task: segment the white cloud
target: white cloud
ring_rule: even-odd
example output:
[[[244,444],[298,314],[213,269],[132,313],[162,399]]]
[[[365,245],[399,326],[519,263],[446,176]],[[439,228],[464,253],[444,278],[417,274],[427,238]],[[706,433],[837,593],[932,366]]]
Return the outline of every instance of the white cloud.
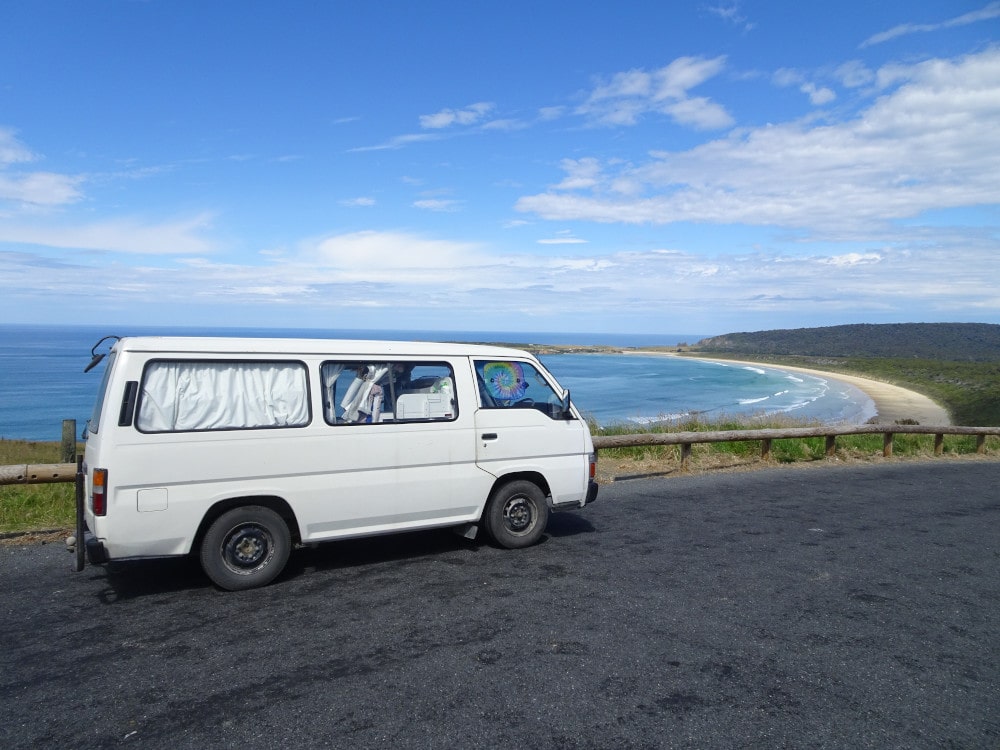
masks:
[[[310,264],[318,264],[318,268],[323,268],[363,274],[382,274],[392,270],[408,272],[417,269],[459,268],[478,264],[479,248],[474,244],[432,239],[402,232],[364,231],[333,236],[309,244],[304,251],[304,260]]]
[[[33,173],[11,175],[0,173],[0,200],[39,206],[58,206],[78,201],[83,196],[78,186],[83,182],[83,178],[46,172],[31,172]]]
[[[655,100],[676,99],[682,99],[687,96],[688,91],[720,73],[724,69],[726,60],[725,55],[710,59],[691,57],[682,57],[676,59],[653,74],[655,89],[654,96]]]
[[[13,130],[0,127],[0,168],[11,164],[28,162],[33,161],[37,158],[35,154],[17,139]]]
[[[671,116],[678,124],[691,126],[700,130],[713,130],[722,129],[733,124],[732,118],[723,106],[702,97],[687,98],[664,105],[661,111]]]
[[[6,170],[12,165],[35,162],[39,157],[20,141],[16,137],[14,131],[8,128],[0,128],[0,191],[0,200],[35,207],[50,207],[64,205],[78,201],[83,196],[78,187],[84,182],[83,177],[60,174],[47,171],[23,172],[11,172]]]
[[[742,13],[738,3],[732,2],[727,5],[707,6],[706,9],[723,20],[736,26],[740,27],[745,31],[750,31],[757,25],[749,21]]]
[[[191,218],[172,222],[148,223],[133,219],[122,219],[82,224],[57,226],[51,223],[15,225],[7,222],[0,223],[0,242],[36,245],[59,248],[156,255],[196,255],[214,253],[217,249],[215,244],[200,235],[211,226],[212,216],[206,213]]]
[[[848,250],[842,245],[793,256],[781,251],[694,253],[676,249],[643,251],[606,249],[573,255],[573,245],[556,246],[543,254],[513,254],[477,245],[402,232],[360,232],[321,238],[304,244],[295,252],[258,265],[194,258],[164,258],[159,266],[133,266],[87,256],[0,252],[0,304],[10,306],[13,295],[85,299],[100,287],[103,309],[167,309],[217,303],[254,306],[263,320],[275,308],[294,309],[314,321],[333,314],[339,327],[419,327],[430,309],[448,311],[445,320],[489,330],[510,330],[527,326],[527,318],[554,314],[564,321],[628,320],[627,307],[642,309],[644,321],[684,319],[688,331],[735,330],[780,316],[802,316],[805,309],[813,320],[870,320],[873,315],[948,316],[953,311],[979,310],[982,316],[1000,316],[995,280],[1000,277],[1000,260],[993,240],[971,241],[967,235],[949,237],[947,232],[893,230],[863,247]],[[494,323],[491,311],[496,300],[508,300],[499,312],[506,322]],[[372,317],[380,309],[389,317]]]
[[[682,152],[654,153],[647,163],[638,165],[612,164],[587,157],[562,162],[567,178],[546,194],[521,197],[515,208],[550,219],[662,224],[684,221],[823,228],[842,231],[920,215],[925,210],[1000,204],[1000,130],[994,126],[1000,119],[1000,48],[957,60],[932,60],[908,67],[896,66],[884,76],[897,85],[852,120],[834,124],[789,123],[748,130]],[[630,193],[611,191],[623,182],[634,186]],[[568,194],[586,188],[591,194]]]
[[[542,121],[550,121],[558,119],[566,113],[567,109],[563,106],[550,106],[541,108],[538,111],[538,118]]]
[[[531,126],[529,123],[521,120],[513,119],[496,119],[484,123],[481,128],[485,131],[514,131],[523,130]]]
[[[701,130],[727,128],[735,122],[725,107],[705,97],[689,96],[689,91],[719,74],[725,69],[726,57],[679,57],[662,68],[650,71],[637,69],[614,74],[606,81],[597,83],[584,102],[573,111],[593,124],[608,126],[632,126],[645,115],[654,114],[666,115],[680,125]],[[450,137],[444,132],[456,127],[471,128],[483,133],[524,130],[536,123],[512,118],[487,119],[497,106],[491,102],[478,102],[461,109],[446,108],[435,113],[418,116],[420,125],[427,132],[395,136],[375,145],[351,148],[351,153],[401,149],[413,144]],[[565,116],[569,110],[561,105],[537,109],[537,122],[548,122]]]
[[[786,87],[800,84],[804,79],[803,74],[799,71],[787,68],[780,68],[773,73],[772,78],[773,83],[780,87]]]
[[[969,12],[938,23],[906,23],[898,25],[886,31],[875,34],[867,39],[860,45],[862,48],[882,43],[898,37],[916,33],[924,33],[937,31],[943,29],[963,26],[1000,17],[1000,2],[992,2],[978,10]]]
[[[349,207],[370,207],[376,205],[376,199],[366,196],[362,196],[351,199],[347,199],[340,201],[340,204]]]
[[[454,199],[422,199],[414,202],[414,207],[426,210],[441,212],[453,212],[458,211],[461,207],[461,202]]]
[[[804,75],[798,70],[783,68],[776,71],[771,77],[774,84],[780,87],[797,86],[801,92],[807,95],[813,105],[821,106],[836,99],[836,94],[829,88],[819,86],[812,82],[806,80]]]
[[[429,133],[421,133],[417,134],[406,134],[393,137],[379,144],[370,146],[356,147],[348,150],[348,153],[355,153],[386,150],[398,150],[410,145],[416,143],[438,140],[439,136]]]
[[[399,135],[377,144],[349,149],[347,153],[359,153],[386,150],[398,150],[417,143],[439,140],[448,136],[441,132],[455,126],[469,127],[481,123],[494,108],[494,103],[479,102],[462,109],[445,109],[433,114],[419,116],[420,126],[429,132]],[[495,120],[481,125],[484,130],[504,131],[521,129],[525,125],[515,120]]]
[[[836,95],[831,89],[824,87],[817,87],[815,84],[809,83],[801,85],[800,90],[808,96],[813,105],[820,106],[828,103],[836,99]]]
[[[479,102],[460,110],[446,109],[430,115],[422,115],[419,119],[421,127],[429,129],[438,129],[445,128],[455,125],[462,125],[466,126],[475,124],[484,118],[495,106],[490,102]]]
[[[844,267],[875,263],[882,261],[882,256],[877,253],[870,252],[868,253],[851,253],[823,258],[819,258],[817,262],[826,265],[830,265]]]
[[[836,68],[835,75],[845,87],[852,88],[857,88],[872,83],[874,79],[874,75],[870,69],[862,62],[857,60],[854,60],[844,63]]]
[[[563,159],[560,164],[562,168],[566,173],[566,177],[554,188],[558,190],[576,190],[596,187],[602,180],[602,168],[600,163],[596,158],[587,157],[579,160]]]
[[[681,57],[662,68],[652,71],[637,69],[614,74],[610,79],[598,82],[583,104],[575,111],[597,125],[635,125],[643,115],[654,113],[666,114],[680,124],[703,129],[728,127],[734,121],[724,107],[703,97],[689,98],[689,91],[720,73],[725,67],[725,56],[715,58]]]

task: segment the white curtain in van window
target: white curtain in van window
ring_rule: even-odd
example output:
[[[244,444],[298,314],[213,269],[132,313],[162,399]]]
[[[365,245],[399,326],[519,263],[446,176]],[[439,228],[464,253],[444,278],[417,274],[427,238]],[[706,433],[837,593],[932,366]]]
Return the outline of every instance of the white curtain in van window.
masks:
[[[153,362],[148,366],[143,383],[137,426],[140,430],[152,432],[274,427],[305,425],[309,420],[307,383],[305,367],[296,363],[190,362]]]

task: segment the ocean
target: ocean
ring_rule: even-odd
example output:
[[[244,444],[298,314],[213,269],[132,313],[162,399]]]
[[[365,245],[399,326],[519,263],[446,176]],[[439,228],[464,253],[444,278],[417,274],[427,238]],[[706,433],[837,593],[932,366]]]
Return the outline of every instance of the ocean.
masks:
[[[651,355],[571,353],[541,356],[543,363],[570,392],[579,409],[603,426],[614,423],[647,424],[701,413],[707,417],[781,414],[828,423],[861,424],[875,414],[874,404],[865,394],[848,384],[768,366],[752,366]],[[693,343],[707,336],[675,334],[614,334],[427,331],[132,327],[113,330],[106,327],[80,326],[0,325],[0,439],[60,440],[63,419],[75,419],[80,433],[89,417],[104,365],[84,374],[94,344],[104,335],[215,335],[326,338],[427,340],[586,345],[636,348]]]

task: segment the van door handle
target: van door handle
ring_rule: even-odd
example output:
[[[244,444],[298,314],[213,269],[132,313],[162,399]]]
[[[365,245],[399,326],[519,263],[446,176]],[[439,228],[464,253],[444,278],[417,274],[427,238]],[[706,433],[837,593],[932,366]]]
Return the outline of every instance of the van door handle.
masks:
[[[486,440],[496,440],[498,437],[497,433],[484,433],[481,435],[481,439]]]

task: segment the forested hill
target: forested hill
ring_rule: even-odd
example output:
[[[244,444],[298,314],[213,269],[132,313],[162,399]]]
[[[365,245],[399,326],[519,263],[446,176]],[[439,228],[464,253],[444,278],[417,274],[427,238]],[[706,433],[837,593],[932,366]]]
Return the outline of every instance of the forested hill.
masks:
[[[1000,325],[957,323],[908,323],[904,324],[865,324],[725,334],[702,340],[692,349],[700,351],[752,355],[786,355],[842,357],[918,358],[922,359],[976,362],[1000,361]]]

